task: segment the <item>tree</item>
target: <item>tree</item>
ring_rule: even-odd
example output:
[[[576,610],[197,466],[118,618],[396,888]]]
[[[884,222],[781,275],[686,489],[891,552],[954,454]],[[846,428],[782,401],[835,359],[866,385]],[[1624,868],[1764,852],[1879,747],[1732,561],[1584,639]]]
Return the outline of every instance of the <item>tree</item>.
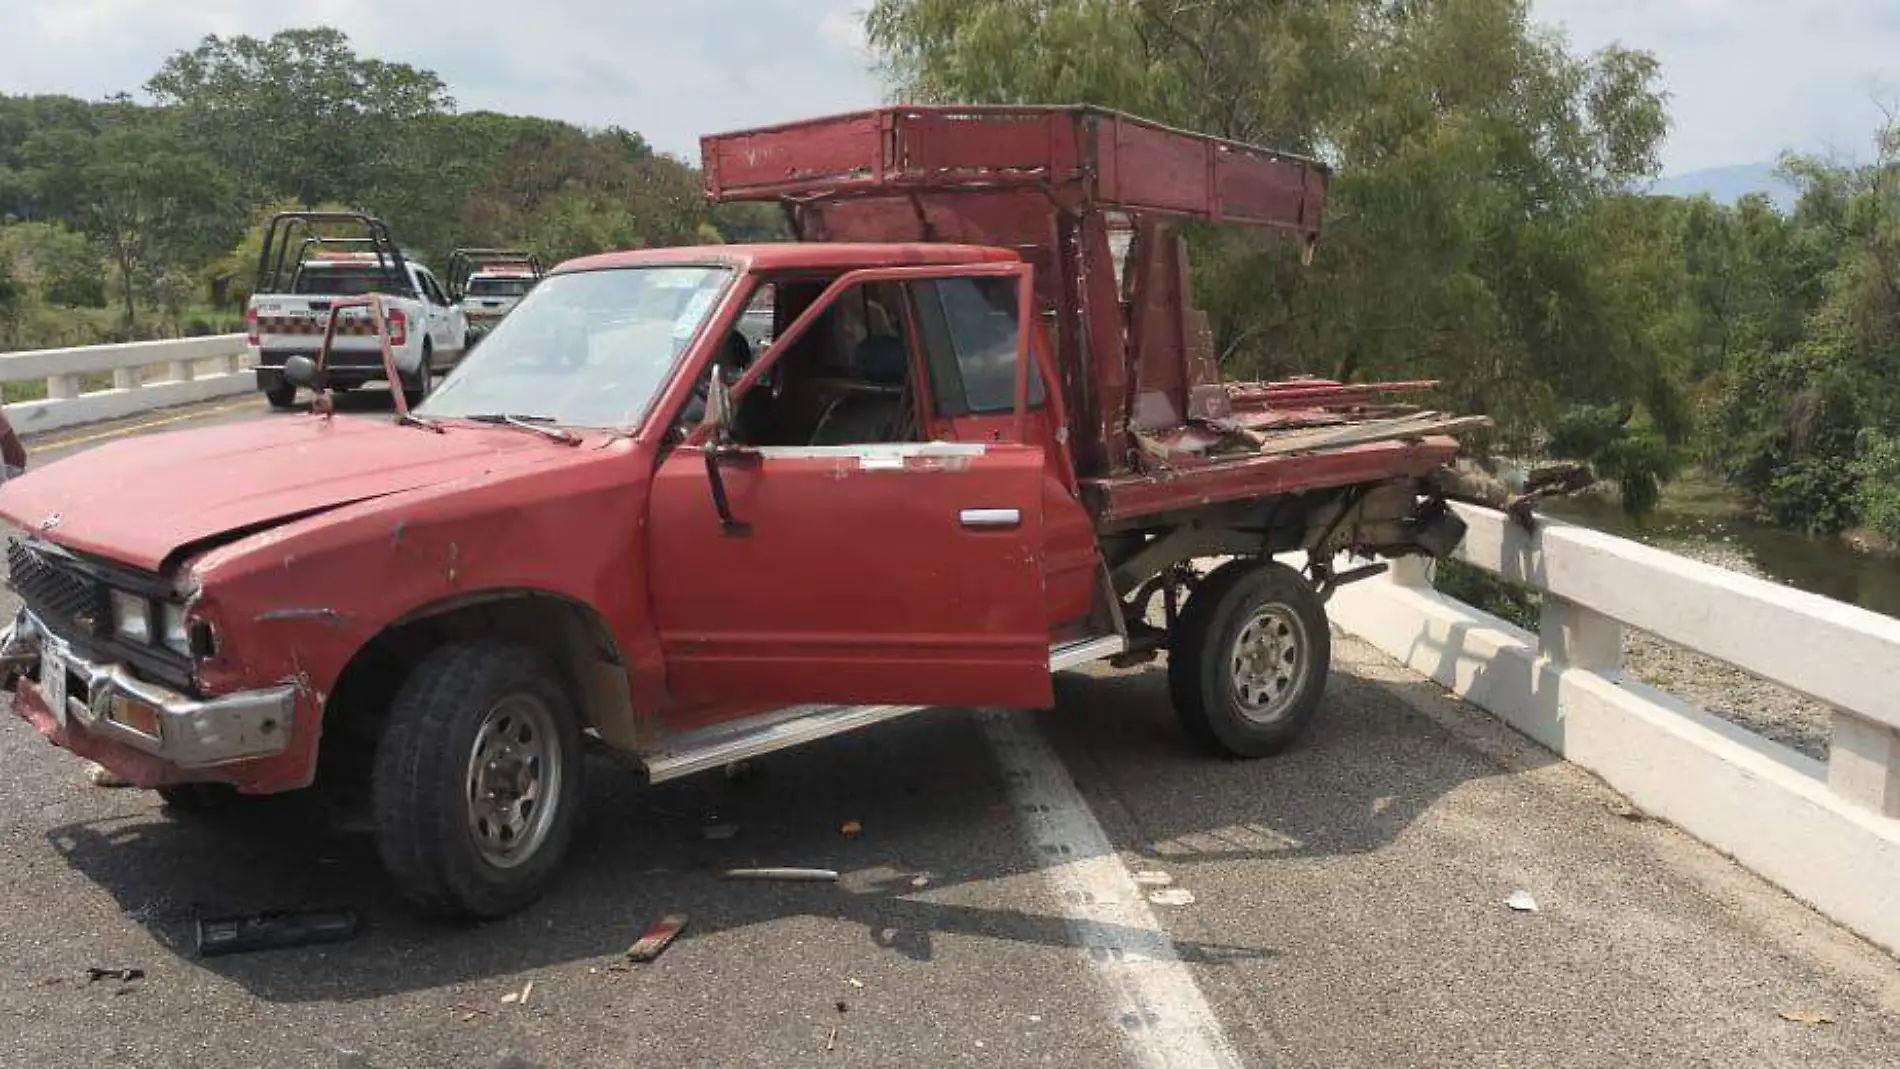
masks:
[[[100,250],[85,236],[56,223],[26,222],[0,227],[0,269],[10,269],[25,293],[29,293],[49,304],[70,307],[102,307],[105,303]]]
[[[230,177],[203,153],[194,153],[173,125],[131,116],[87,141],[64,135],[35,143],[33,156],[49,162],[39,171],[41,195],[49,203],[59,202],[82,229],[100,243],[114,268],[126,326],[135,325],[138,294],[152,290],[165,264],[203,264],[235,237]]]
[[[330,27],[283,30],[269,38],[207,36],[197,48],[171,56],[145,86],[160,104],[177,109],[192,140],[231,164],[244,195],[257,201],[282,193],[306,202],[356,197],[390,169],[412,122],[447,112],[454,103],[436,74],[403,64],[358,57],[345,34]]]

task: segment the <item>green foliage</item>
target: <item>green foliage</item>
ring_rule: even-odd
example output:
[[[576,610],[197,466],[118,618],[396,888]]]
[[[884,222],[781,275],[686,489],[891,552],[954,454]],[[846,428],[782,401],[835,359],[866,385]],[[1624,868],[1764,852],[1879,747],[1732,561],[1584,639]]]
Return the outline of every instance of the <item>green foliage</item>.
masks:
[[[1891,542],[1900,544],[1900,437],[1869,427],[1859,437],[1856,456],[1850,469],[1856,481],[1852,502],[1860,521]]]
[[[1455,560],[1444,560],[1434,566],[1434,588],[1446,596],[1475,607],[1530,631],[1538,630],[1541,611],[1541,594],[1528,588],[1511,584],[1491,573]]]
[[[104,283],[99,270],[100,256],[98,249],[86,236],[54,223],[29,222],[0,227],[0,270],[10,270],[22,289],[22,299],[32,295],[54,305],[100,307],[106,303]]]
[[[1573,405],[1557,417],[1545,447],[1546,456],[1555,459],[1589,461],[1599,477],[1616,481],[1623,510],[1635,517],[1644,517],[1660,503],[1662,484],[1676,474],[1680,466],[1678,454],[1664,436],[1651,429],[1632,427],[1634,412],[1631,405],[1612,406]]]
[[[403,64],[358,56],[341,30],[321,28],[284,30],[269,38],[208,36],[194,49],[172,55],[145,86],[160,105],[175,109],[195,143],[236,168],[239,187],[247,197],[291,196],[307,203],[330,198],[346,199],[382,181],[401,162],[390,158],[410,142],[406,124],[443,114],[453,103],[437,75]]]

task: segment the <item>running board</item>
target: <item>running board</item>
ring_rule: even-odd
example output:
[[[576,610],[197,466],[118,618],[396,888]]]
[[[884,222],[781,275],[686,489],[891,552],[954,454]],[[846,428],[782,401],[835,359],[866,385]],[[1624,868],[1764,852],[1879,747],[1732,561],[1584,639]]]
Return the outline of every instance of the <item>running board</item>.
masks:
[[[1113,657],[1125,652],[1127,645],[1126,639],[1118,634],[1052,646],[1050,653],[1050,669],[1052,673],[1064,671],[1096,661]]]
[[[665,749],[642,756],[649,783],[666,782],[919,712],[929,706],[881,705],[858,706],[806,705],[785,708],[742,720],[695,731],[666,740]],[[1050,669],[1052,673],[1115,656],[1127,648],[1122,636],[1108,636],[1057,645],[1050,648]]]

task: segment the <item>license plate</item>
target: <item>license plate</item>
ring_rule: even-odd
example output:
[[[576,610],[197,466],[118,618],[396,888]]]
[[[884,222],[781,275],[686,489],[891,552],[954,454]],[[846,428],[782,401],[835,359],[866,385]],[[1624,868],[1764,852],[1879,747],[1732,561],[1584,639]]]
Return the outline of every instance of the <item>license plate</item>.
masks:
[[[41,690],[42,696],[59,726],[63,728],[67,725],[67,683],[68,673],[67,664],[61,652],[53,648],[48,644],[41,649]]]

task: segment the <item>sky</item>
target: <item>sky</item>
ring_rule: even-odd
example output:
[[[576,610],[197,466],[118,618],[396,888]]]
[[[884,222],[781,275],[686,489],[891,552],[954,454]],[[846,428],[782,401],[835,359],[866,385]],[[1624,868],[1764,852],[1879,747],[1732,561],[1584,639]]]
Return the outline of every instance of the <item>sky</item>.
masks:
[[[170,52],[192,46],[207,33],[265,35],[288,26],[335,25],[349,34],[360,52],[431,68],[444,78],[462,110],[489,109],[634,129],[662,150],[696,161],[698,135],[871,105],[885,95],[862,41],[858,14],[866,0],[334,0],[0,0],[0,93],[65,93],[91,98],[137,89]],[[1574,47],[1585,52],[1613,42],[1657,53],[1671,100],[1672,130],[1664,151],[1665,174],[1772,160],[1783,149],[1860,154],[1881,118],[1875,100],[1900,101],[1900,0],[1531,0],[1535,18],[1562,27]]]

